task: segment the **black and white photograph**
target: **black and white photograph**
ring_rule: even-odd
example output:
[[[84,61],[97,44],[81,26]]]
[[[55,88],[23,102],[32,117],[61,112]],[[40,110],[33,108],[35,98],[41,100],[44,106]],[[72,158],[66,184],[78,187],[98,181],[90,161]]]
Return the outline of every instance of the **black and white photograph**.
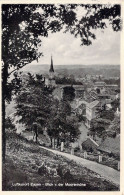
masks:
[[[121,110],[121,75],[121,47],[122,19],[122,5],[119,0],[115,3],[95,3],[98,1],[92,1],[93,3],[70,3],[37,3],[30,4],[22,1],[21,4],[1,3],[1,81],[2,91],[1,95],[2,125],[1,135],[2,139],[2,191],[91,191],[120,191],[120,176],[121,168],[120,144],[121,130],[120,126]]]

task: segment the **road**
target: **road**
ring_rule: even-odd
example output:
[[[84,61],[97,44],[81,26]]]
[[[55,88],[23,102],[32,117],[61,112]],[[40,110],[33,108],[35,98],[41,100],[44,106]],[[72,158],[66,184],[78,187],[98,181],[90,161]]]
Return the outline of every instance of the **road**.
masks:
[[[55,154],[63,156],[71,160],[73,160],[78,164],[79,164],[96,173],[103,177],[105,179],[110,181],[116,185],[119,186],[120,184],[120,172],[116,170],[115,170],[112,168],[106,166],[93,161],[88,160],[80,157],[77,157],[77,156],[62,152],[54,150],[44,147],[40,146],[40,148],[42,148],[52,152]]]

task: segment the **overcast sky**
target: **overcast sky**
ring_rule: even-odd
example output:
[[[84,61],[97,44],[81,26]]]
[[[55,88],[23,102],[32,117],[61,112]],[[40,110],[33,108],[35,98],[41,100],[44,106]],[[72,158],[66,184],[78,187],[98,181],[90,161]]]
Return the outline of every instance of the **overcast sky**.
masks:
[[[92,40],[92,45],[88,46],[80,46],[81,42],[80,38],[76,38],[72,35],[69,33],[64,34],[66,33],[61,32],[49,34],[48,38],[42,38],[42,46],[39,50],[43,52],[44,56],[40,58],[38,64],[50,64],[51,53],[53,57],[53,59],[54,65],[79,64],[85,65],[89,64],[120,64],[120,32],[115,32],[113,31],[111,26],[107,25],[109,26],[104,31],[100,29],[101,30],[95,30],[96,40]],[[81,8],[77,10],[77,16],[78,18],[82,17],[82,8]],[[38,63],[36,61],[32,63],[34,64]]]
[[[110,28],[108,28],[103,31],[105,32],[101,32],[101,30],[96,30],[96,40],[93,40],[92,45],[90,46],[80,46],[81,43],[80,38],[74,38],[74,36],[69,33],[64,34],[64,33],[60,32],[53,34],[49,34],[51,35],[47,38],[42,37],[42,46],[39,51],[43,51],[44,56],[40,58],[38,64],[50,64],[50,58],[52,53],[54,64],[56,65],[77,64],[120,64],[120,34],[119,32],[115,32]],[[32,63],[36,63],[36,61]]]

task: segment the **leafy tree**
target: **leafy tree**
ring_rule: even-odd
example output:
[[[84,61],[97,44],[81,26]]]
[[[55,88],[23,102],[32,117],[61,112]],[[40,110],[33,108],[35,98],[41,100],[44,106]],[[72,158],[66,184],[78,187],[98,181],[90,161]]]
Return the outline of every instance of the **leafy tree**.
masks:
[[[18,72],[22,67],[31,62],[38,59],[42,54],[38,52],[38,47],[42,46],[41,43],[41,36],[48,36],[48,31],[55,32],[60,31],[64,26],[65,32],[73,33],[75,37],[80,36],[81,40],[81,45],[88,45],[92,44],[92,40],[96,38],[94,33],[92,33],[92,29],[102,28],[103,30],[106,26],[106,20],[108,20],[112,26],[113,30],[117,31],[121,29],[120,12],[120,5],[114,5],[110,6],[102,5],[98,5],[66,4],[55,5],[53,4],[3,4],[2,7],[2,59],[3,63],[2,70],[2,140],[3,142],[2,147],[2,151],[3,161],[5,161],[6,138],[5,127],[5,101],[11,101],[12,94],[17,92],[20,85],[20,79],[18,79]],[[81,7],[87,12],[81,19],[77,18],[76,8]],[[9,81],[9,79],[14,72],[16,71],[14,81]]]
[[[111,125],[109,126],[108,131],[109,132],[115,132],[116,134],[120,134],[120,116],[115,116],[114,120],[113,120]]]
[[[112,105],[112,109],[114,112],[117,111],[117,108],[120,108],[120,99],[118,99],[114,100],[111,104]]]
[[[47,117],[47,132],[51,140],[51,148],[53,144],[52,139],[54,139],[54,148],[55,146],[55,139],[57,139],[57,147],[59,144],[59,133],[61,130],[61,124],[62,122],[59,117],[59,102],[56,98],[55,100],[53,99],[50,109],[50,114],[48,119]]]
[[[5,128],[8,129],[15,130],[15,125],[13,124],[11,119],[9,118],[11,117],[7,117],[5,123]]]
[[[65,76],[62,78],[57,77],[55,78],[56,82],[56,84],[64,84],[77,85],[82,85],[82,83],[78,81],[75,80],[73,75],[70,75],[70,78],[66,78]]]
[[[65,131],[66,133],[67,129],[65,129],[66,120],[66,116],[69,116],[71,113],[71,108],[69,103],[65,101],[62,100],[62,101],[53,100],[50,113],[50,118],[49,116],[47,125],[48,130],[48,134],[51,138],[51,146],[52,144],[52,138],[57,139],[57,146],[59,145],[59,141],[64,139]]]
[[[73,101],[75,97],[75,88],[74,90],[73,86],[66,86],[68,87],[64,87],[63,95],[63,99],[69,101]]]
[[[93,119],[91,122],[91,126],[89,130],[88,134],[92,136],[94,140],[96,140],[96,136],[104,138],[105,134],[105,132],[106,128],[110,125],[111,121],[110,120],[98,118],[99,119]]]
[[[69,137],[69,141],[73,142],[74,141],[77,139],[80,134],[79,127],[79,119],[76,117],[72,115],[71,116],[67,116],[66,121],[67,119],[67,125],[66,126],[68,127],[66,127],[68,131],[69,135],[68,133]]]
[[[115,116],[114,117],[114,113],[113,110],[110,110],[106,111],[108,110],[103,110],[100,114],[100,118],[105,119],[112,121],[113,121]]]
[[[46,121],[47,117],[49,117],[50,106],[51,104],[51,99],[50,95],[52,91],[48,88],[46,87],[43,79],[42,76],[38,75],[35,77],[28,73],[29,79],[25,85],[20,89],[16,98],[16,104],[17,102],[16,109],[16,115],[21,116],[19,122],[25,124],[26,128],[30,130],[33,130],[34,132],[36,142],[37,142],[38,134],[43,131],[43,127],[46,126]]]
[[[100,95],[100,89],[98,87],[96,90],[98,95],[99,93]]]
[[[71,115],[71,108],[69,103],[63,100],[59,102],[57,100],[53,100],[54,104],[52,104],[51,108],[50,117],[48,118],[47,129],[48,135],[50,136],[51,140],[51,147],[52,145],[52,139],[54,139],[54,143],[55,145],[55,140],[57,140],[57,146],[61,145],[60,144],[60,141],[63,141],[68,144],[69,142],[73,140],[74,141],[78,136],[80,132],[79,131],[79,127],[78,118],[75,118],[77,117]]]

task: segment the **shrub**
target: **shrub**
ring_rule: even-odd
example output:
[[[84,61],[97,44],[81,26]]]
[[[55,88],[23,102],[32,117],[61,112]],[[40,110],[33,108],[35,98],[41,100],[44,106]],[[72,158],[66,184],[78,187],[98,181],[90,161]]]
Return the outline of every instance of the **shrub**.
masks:
[[[40,175],[44,175],[48,174],[47,170],[44,164],[42,166],[38,168],[38,174]]]
[[[71,174],[69,169],[68,168],[64,175],[64,180],[68,181],[72,181],[73,179],[73,175]]]
[[[15,130],[15,125],[13,124],[11,119],[9,118],[11,117],[7,117],[5,121],[5,125],[6,129]]]

